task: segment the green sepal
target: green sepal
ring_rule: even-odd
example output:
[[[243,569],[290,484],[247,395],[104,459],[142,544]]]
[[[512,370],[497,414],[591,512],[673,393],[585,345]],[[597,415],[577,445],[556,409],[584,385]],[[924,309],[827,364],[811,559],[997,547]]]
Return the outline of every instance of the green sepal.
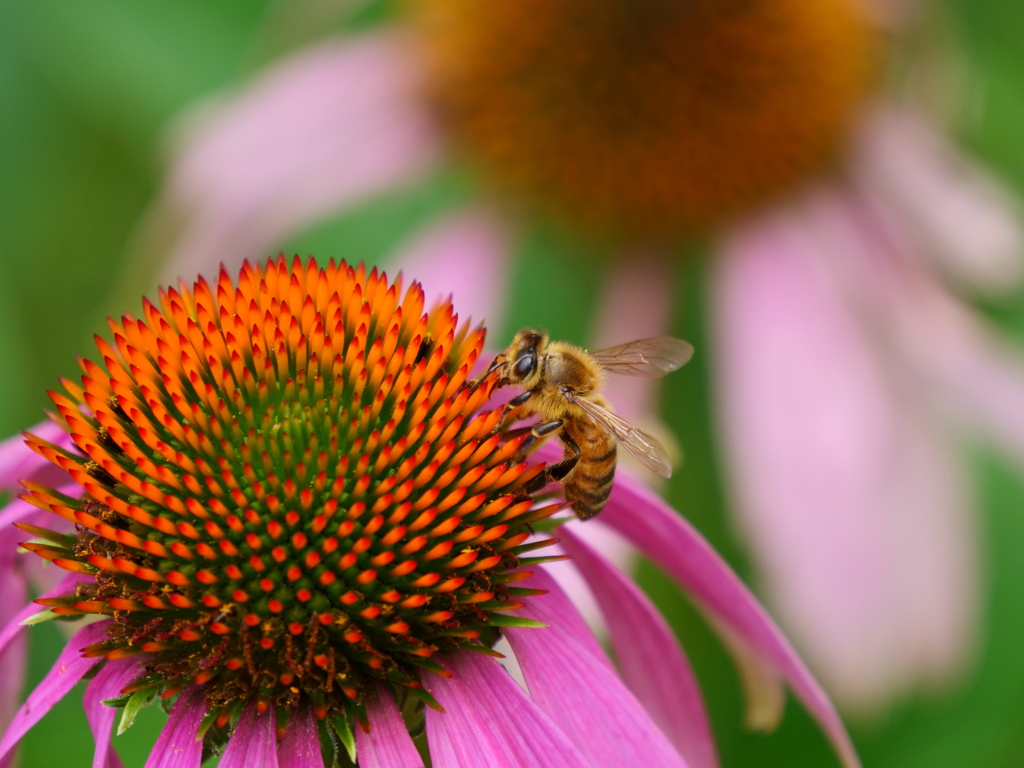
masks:
[[[131,694],[123,709],[121,719],[118,726],[117,735],[123,734],[127,729],[133,725],[139,712],[150,703],[158,691],[158,687],[152,687],[139,690]]]
[[[45,609],[23,620],[20,624],[24,626],[29,626],[61,618],[61,616],[49,609]]]
[[[430,671],[443,676],[447,676],[449,673],[442,665],[429,659],[414,657],[410,657],[404,660],[410,664]]]
[[[534,589],[522,587],[506,587],[506,591],[510,597],[525,597],[542,596],[548,594],[549,590],[539,589]]]
[[[525,558],[519,559],[519,566],[530,566],[540,564],[563,561],[569,559],[567,555],[556,555],[554,556],[548,556]]]
[[[205,715],[196,734],[196,741],[204,739],[208,731],[214,724],[221,713],[221,708],[211,708]]]
[[[559,543],[560,539],[544,539],[531,541],[508,549],[507,552],[517,555],[543,548]]]
[[[111,708],[120,709],[126,706],[130,700],[133,694],[124,694],[121,696],[102,700],[101,702],[103,705]]]
[[[436,700],[433,696],[421,688],[407,688],[406,690],[409,695],[422,701],[425,705],[430,707],[441,714],[445,714],[445,710]]]
[[[356,763],[356,746],[355,735],[352,729],[350,718],[346,715],[333,720],[334,730],[340,742],[344,747],[348,756],[352,763]]]
[[[488,617],[488,621],[491,625],[504,627],[527,628],[543,628],[548,626],[546,623],[522,617],[496,613],[491,613]]]
[[[459,646],[460,649],[485,655],[497,659],[506,659],[505,655],[485,646],[477,644]]]
[[[518,601],[496,600],[492,600],[476,604],[476,607],[482,610],[492,612],[506,610],[515,610],[523,607],[522,603]]]
[[[23,531],[36,538],[56,544],[65,549],[73,551],[77,543],[75,537],[55,532],[48,529],[25,523],[15,523],[14,526]]]

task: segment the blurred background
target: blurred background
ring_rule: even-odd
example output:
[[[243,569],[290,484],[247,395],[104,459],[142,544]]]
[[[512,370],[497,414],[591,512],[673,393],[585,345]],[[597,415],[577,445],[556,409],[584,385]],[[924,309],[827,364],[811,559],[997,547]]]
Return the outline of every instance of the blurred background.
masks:
[[[176,137],[197,106],[240,88],[275,61],[331,35],[353,35],[392,22],[394,3],[333,0],[151,0],[143,4],[126,0],[9,0],[0,9],[0,437],[38,423],[58,377],[76,375],[75,355],[93,353],[91,334],[105,332],[104,317],[138,309],[140,297],[168,273],[167,250],[154,246],[151,213],[165,181]],[[981,596],[973,657],[953,680],[930,690],[926,684],[875,709],[852,713],[849,723],[865,764],[877,768],[1016,768],[1024,763],[1024,489],[1020,467],[980,442],[962,444],[970,466],[978,519]],[[922,4],[919,41],[943,61],[928,77],[906,79],[960,145],[1012,189],[1024,195],[1024,9],[1018,0],[938,0]],[[673,275],[672,333],[692,342],[699,353],[684,372],[668,378],[660,394],[661,415],[686,449],[686,463],[666,487],[666,495],[756,589],[757,575],[731,514],[712,402],[709,346],[706,238],[693,238]],[[697,614],[654,569],[640,565],[642,581],[677,628],[707,697],[724,767],[833,766],[836,762],[815,724],[791,701],[779,729],[769,736],[744,730],[742,694],[733,665]],[[497,347],[520,326],[545,326],[553,336],[585,342],[598,320],[597,297],[611,265],[588,259],[588,243],[537,221],[520,225],[506,282],[505,315],[490,331]],[[276,250],[382,264],[433,217],[472,194],[462,171],[441,168],[418,183],[295,227],[272,248]],[[92,741],[77,701],[69,696],[24,741],[21,762],[28,768],[90,764]],[[994,298],[972,298],[973,308],[1006,339],[1024,349],[1024,292],[1011,290]],[[153,708],[117,743],[127,766],[142,766],[163,717]],[[41,678],[62,644],[55,628],[48,624],[32,628],[32,685]]]

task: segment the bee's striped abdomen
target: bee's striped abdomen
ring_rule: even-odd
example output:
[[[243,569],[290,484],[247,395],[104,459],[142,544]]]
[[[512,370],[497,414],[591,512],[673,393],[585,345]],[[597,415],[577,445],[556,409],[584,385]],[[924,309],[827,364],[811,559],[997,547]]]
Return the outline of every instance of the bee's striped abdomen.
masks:
[[[611,492],[614,479],[617,455],[617,447],[615,439],[607,430],[587,420],[574,420],[573,424],[567,425],[566,431],[580,449],[580,457],[575,467],[566,477],[563,483],[563,491],[566,501],[571,503],[576,514],[582,519],[592,517],[602,510]]]

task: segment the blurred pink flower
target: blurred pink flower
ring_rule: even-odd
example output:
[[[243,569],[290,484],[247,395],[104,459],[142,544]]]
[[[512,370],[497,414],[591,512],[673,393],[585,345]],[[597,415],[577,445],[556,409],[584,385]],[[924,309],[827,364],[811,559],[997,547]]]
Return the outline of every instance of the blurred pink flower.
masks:
[[[985,326],[953,289],[1000,290],[1021,276],[1024,237],[1016,201],[921,114],[887,101],[866,108],[843,165],[833,176],[729,227],[719,239],[711,283],[713,335],[711,350],[723,451],[739,521],[759,567],[766,592],[841,704],[866,710],[962,669],[974,641],[978,597],[977,554],[970,496],[957,446],[964,431],[979,431],[1024,459],[1024,363]],[[289,233],[318,217],[423,179],[442,159],[441,132],[420,100],[422,69],[400,32],[392,30],[321,43],[274,66],[233,97],[195,117],[181,136],[170,175],[153,215],[151,235],[171,237],[169,270],[185,274],[221,261],[231,266],[271,250]],[[475,208],[448,212],[410,243],[394,264],[414,264],[429,283],[431,264],[457,294],[483,296],[500,286],[509,246],[492,213]],[[630,258],[611,277],[598,339],[609,343],[666,332],[673,301],[665,261]],[[653,403],[644,381],[612,381],[612,400],[638,421]],[[874,2],[887,22],[910,17],[911,3]]]

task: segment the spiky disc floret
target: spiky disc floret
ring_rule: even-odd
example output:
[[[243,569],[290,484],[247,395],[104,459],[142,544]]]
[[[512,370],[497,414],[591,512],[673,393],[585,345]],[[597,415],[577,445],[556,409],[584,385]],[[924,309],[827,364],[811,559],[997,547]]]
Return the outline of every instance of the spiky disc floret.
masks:
[[[414,282],[405,294],[375,269],[279,259],[261,267],[244,266],[236,286],[223,270],[217,283],[160,292],[158,306],[144,302],[144,321],[127,316],[111,326],[113,345],[97,337],[103,367],[85,359],[82,386],[69,381],[52,399],[82,454],[67,452],[29,434],[29,446],[70,473],[85,492],[77,499],[34,485],[23,498],[76,524],[77,536],[30,530],[44,540],[23,545],[64,569],[90,575],[73,596],[43,601],[59,614],[106,614],[113,618],[108,638],[84,652],[112,659],[146,652],[145,675],[131,687],[172,694],[189,683],[203,684],[207,704],[225,720],[254,695],[263,707],[293,708],[308,700],[318,715],[360,714],[360,701],[368,681],[384,681],[419,692],[421,669],[447,674],[431,657],[436,651],[463,648],[486,651],[477,638],[489,628],[515,623],[519,580],[530,523],[552,514],[557,504],[538,508],[523,489],[543,469],[521,460],[522,437],[510,437],[500,427],[501,411],[484,409],[494,381],[467,381],[484,341],[484,329],[459,326],[450,302],[424,314],[424,290]]]

